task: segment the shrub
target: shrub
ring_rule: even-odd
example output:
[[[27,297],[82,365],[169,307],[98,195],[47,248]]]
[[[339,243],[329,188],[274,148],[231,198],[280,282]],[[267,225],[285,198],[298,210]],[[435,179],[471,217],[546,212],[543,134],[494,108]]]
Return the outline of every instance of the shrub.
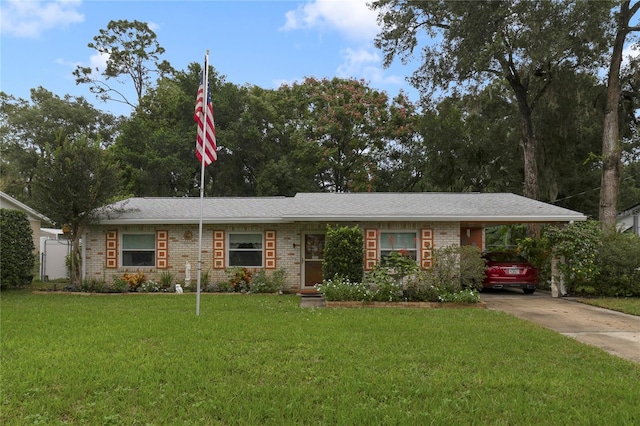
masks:
[[[362,282],[364,271],[364,243],[362,230],[356,226],[352,227],[339,227],[333,228],[328,225],[324,250],[324,259],[322,268],[324,277],[331,278],[336,276],[343,277],[352,282]]]
[[[432,275],[421,272],[408,281],[404,288],[403,292],[405,300],[413,302],[435,302],[439,300],[438,298],[439,294],[438,289],[429,278]]]
[[[150,280],[143,282],[139,287],[139,291],[144,292],[155,292],[166,291],[169,287],[165,288],[158,283],[152,280]]]
[[[33,270],[35,262],[32,231],[26,213],[15,210],[0,209],[0,287],[5,288],[12,286],[19,287],[30,283],[33,277]]]
[[[617,232],[608,232],[603,235],[601,250],[595,261],[599,272],[597,279],[591,283],[595,293],[606,296],[627,297],[640,296],[640,238],[632,234],[625,234]]]
[[[478,303],[480,300],[479,294],[477,290],[466,288],[468,289],[463,289],[457,292],[444,292],[439,295],[439,302],[458,303]]]
[[[101,279],[84,279],[81,284],[81,291],[86,292],[94,292],[99,293],[107,291],[108,287],[105,281]]]
[[[233,267],[228,270],[229,277],[229,281],[231,288],[232,292],[249,292],[251,289],[251,285],[253,277],[252,273],[246,268],[242,267]]]
[[[251,293],[277,293],[281,291],[283,287],[286,273],[282,268],[269,274],[263,269],[253,275],[251,286]]]
[[[401,272],[396,271],[390,266],[385,266],[378,265],[370,272],[365,275],[365,285],[371,294],[371,300],[390,302],[402,300],[403,296],[403,286],[402,281],[405,275]]]
[[[469,288],[479,290],[482,288],[482,283],[485,276],[486,263],[479,248],[471,246],[460,246],[456,249],[460,257],[459,264],[460,283],[463,288]]]
[[[404,297],[409,301],[451,302],[466,303],[475,303],[479,301],[478,289],[481,287],[485,272],[485,262],[482,258],[480,250],[471,246],[449,246],[433,250],[433,266],[426,271],[422,271],[411,277],[404,287]]]
[[[522,239],[518,241],[517,251],[538,269],[539,275],[539,288],[546,289],[550,289],[551,275],[551,255],[552,257],[551,247],[548,238],[544,238],[544,229],[543,232],[543,236],[539,239],[528,237]]]
[[[368,301],[372,300],[372,295],[367,285],[357,282],[352,282],[347,278],[336,276],[332,279],[323,280],[323,283],[316,285],[318,292],[322,294],[327,301]]]
[[[175,280],[175,276],[169,271],[164,271],[160,272],[160,279],[161,289],[164,290],[169,289],[173,285]]]
[[[599,272],[596,255],[602,249],[602,235],[599,222],[589,220],[582,222],[575,222],[563,228],[549,227],[545,230],[545,236],[548,240],[556,255],[564,257],[566,262],[560,264],[560,271],[564,278],[565,284],[570,292],[579,287],[591,285],[597,279]]]
[[[113,277],[113,283],[111,289],[113,292],[122,293],[127,292],[129,288],[129,284],[128,283],[123,277],[117,275]]]
[[[143,272],[138,272],[134,274],[127,273],[123,274],[121,278],[126,282],[128,286],[128,290],[133,292],[137,291],[142,284],[148,280]]]

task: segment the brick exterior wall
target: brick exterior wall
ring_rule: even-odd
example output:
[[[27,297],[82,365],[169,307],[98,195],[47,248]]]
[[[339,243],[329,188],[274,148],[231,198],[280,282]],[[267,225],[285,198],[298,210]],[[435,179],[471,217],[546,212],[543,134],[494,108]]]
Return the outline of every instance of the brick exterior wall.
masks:
[[[84,267],[85,279],[101,279],[112,283],[113,277],[129,272],[143,271],[148,278],[158,280],[162,271],[169,271],[175,276],[177,281],[184,281],[186,262],[191,264],[191,285],[195,287],[197,278],[198,242],[198,225],[120,225],[116,226],[93,226],[88,229],[83,237],[84,247]],[[228,277],[226,269],[214,268],[214,230],[227,232],[258,232],[275,231],[276,269],[286,270],[285,292],[296,293],[301,289],[303,238],[304,233],[322,233],[326,231],[327,223],[313,222],[282,224],[212,225],[203,225],[202,254],[202,271],[208,271],[210,282],[226,281]],[[154,233],[158,236],[158,231],[167,231],[166,268],[160,268],[156,260],[156,267],[123,267],[121,260],[121,237],[123,233]],[[433,230],[433,244],[434,248],[460,244],[460,226],[458,222],[369,222],[357,224],[364,229],[414,231],[419,234],[421,230],[429,228]],[[107,250],[108,236],[114,237],[113,231],[117,231],[117,262],[108,262]],[[357,223],[343,222],[335,222],[328,225],[353,226]]]

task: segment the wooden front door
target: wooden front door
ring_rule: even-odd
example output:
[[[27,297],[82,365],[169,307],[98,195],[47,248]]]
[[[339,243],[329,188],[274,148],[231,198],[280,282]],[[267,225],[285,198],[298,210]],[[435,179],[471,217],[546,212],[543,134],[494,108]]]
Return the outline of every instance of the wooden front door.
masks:
[[[304,277],[303,282],[305,288],[313,287],[316,284],[322,283],[323,278],[322,273],[322,266],[325,241],[325,233],[308,233],[304,235],[303,260],[304,265],[303,267]]]

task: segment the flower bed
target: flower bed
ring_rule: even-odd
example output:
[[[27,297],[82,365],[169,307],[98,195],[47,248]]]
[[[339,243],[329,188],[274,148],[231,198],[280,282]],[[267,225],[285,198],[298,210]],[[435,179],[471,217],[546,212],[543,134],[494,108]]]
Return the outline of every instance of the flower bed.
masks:
[[[357,301],[356,301],[325,301],[325,307],[340,308],[383,308],[387,307],[398,308],[475,308],[486,309],[487,307],[486,302],[468,303],[458,303],[436,302],[410,302],[406,301],[392,302]]]

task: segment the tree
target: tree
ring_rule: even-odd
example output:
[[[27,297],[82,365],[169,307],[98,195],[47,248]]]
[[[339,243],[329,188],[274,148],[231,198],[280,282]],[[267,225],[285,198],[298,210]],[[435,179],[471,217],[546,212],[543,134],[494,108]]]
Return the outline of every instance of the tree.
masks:
[[[372,8],[379,11],[379,22],[383,29],[374,42],[385,54],[384,64],[389,66],[397,55],[406,64],[419,43],[424,31],[433,41],[422,48],[422,63],[409,81],[426,96],[433,89],[456,91],[486,86],[487,81],[497,81],[509,88],[519,112],[520,124],[519,143],[522,149],[524,166],[524,195],[538,200],[539,194],[536,135],[531,115],[545,92],[553,82],[558,68],[562,66],[587,67],[597,64],[606,45],[602,15],[608,11],[608,2],[580,2],[568,0],[550,2],[517,0],[472,2],[464,1],[440,1],[418,2],[406,0],[379,0],[372,3]]]
[[[0,176],[3,190],[19,200],[29,202],[32,197],[32,187],[39,158],[47,154],[47,149],[55,149],[57,140],[68,138],[72,140],[84,135],[94,140],[100,140],[104,147],[110,146],[121,122],[112,115],[103,113],[95,108],[82,97],[73,97],[67,94],[62,98],[43,88],[39,87],[31,90],[31,102],[0,92],[0,147],[1,151],[0,162]]]
[[[160,77],[173,71],[168,61],[160,61],[160,57],[166,50],[158,43],[156,35],[145,22],[121,20],[115,21],[111,20],[108,24],[106,29],[101,29],[98,34],[88,46],[107,57],[105,70],[98,76],[99,69],[94,70],[90,67],[78,66],[73,74],[76,78],[76,84],[90,84],[90,91],[100,99],[105,102],[110,100],[127,104],[134,108],[140,104],[143,96],[149,88],[151,83],[151,73],[157,73]],[[120,89],[111,86],[109,80],[113,79],[117,81],[123,75],[128,76],[133,83],[137,99],[137,104],[133,103]]]
[[[37,177],[34,181],[34,198],[40,210],[60,226],[68,225],[71,231],[72,245],[72,265],[71,284],[76,287],[80,282],[81,278],[79,261],[80,257],[79,248],[80,239],[85,229],[95,218],[101,208],[109,203],[119,193],[118,167],[110,161],[107,153],[100,146],[99,141],[93,141],[86,136],[74,140],[68,137],[61,138],[55,141],[56,148],[46,150],[46,155],[39,160],[36,172]]]
[[[628,34],[634,31],[640,31],[640,26],[634,26],[630,25],[631,20],[640,8],[640,1],[631,6],[631,0],[625,0],[621,3],[619,11],[616,15],[616,34],[609,66],[602,143],[602,171],[600,196],[599,217],[603,227],[610,227],[616,224],[617,210],[617,200],[620,187],[620,181],[622,173],[622,146],[619,131],[619,112],[620,96],[622,91],[620,77],[620,73],[625,42]]]
[[[195,154],[195,135],[196,129],[193,115],[197,82],[191,82],[188,88],[184,88],[181,76],[174,79],[164,78],[142,98],[142,108],[138,108],[123,125],[119,136],[112,148],[113,159],[121,165],[123,181],[126,192],[136,196],[161,197],[175,196],[179,197],[192,195],[198,184],[196,176],[200,169]]]
[[[297,106],[301,121],[298,125],[308,144],[320,146],[321,154],[317,179],[323,191],[343,192],[372,190],[371,181],[377,170],[376,160],[378,152],[384,149],[387,124],[389,120],[388,99],[386,93],[371,89],[363,81],[334,78],[333,80],[308,78],[302,83],[291,86],[291,99]]]
[[[27,284],[31,281],[35,260],[33,251],[34,247],[31,227],[26,214],[16,210],[0,209],[0,248],[0,287],[4,289],[10,286],[20,286]]]

